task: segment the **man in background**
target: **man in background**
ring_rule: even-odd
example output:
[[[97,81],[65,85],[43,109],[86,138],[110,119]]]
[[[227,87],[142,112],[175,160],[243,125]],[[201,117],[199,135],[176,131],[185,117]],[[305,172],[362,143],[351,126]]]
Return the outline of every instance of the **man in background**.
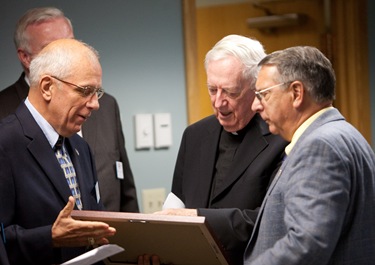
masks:
[[[30,89],[26,100],[20,104],[15,113],[4,118],[0,123],[0,219],[4,226],[7,254],[12,265],[42,264],[59,264],[87,251],[92,245],[109,243],[107,237],[113,236],[116,230],[105,223],[73,220],[71,216],[72,210],[104,210],[100,199],[96,172],[92,155],[89,146],[77,133],[91,114],[99,108],[99,98],[103,95],[102,82],[102,72],[97,53],[92,47],[73,39],[60,39],[50,43],[35,56],[30,65]]]
[[[299,47],[290,48],[270,54],[259,63],[260,70],[256,84],[256,97],[251,108],[260,114],[268,124],[271,132],[280,135],[290,143],[285,150],[287,157],[270,187],[260,210],[252,236],[244,256],[246,265],[256,265],[261,264],[284,265],[308,264],[312,265],[329,264],[354,264],[358,265],[373,264],[375,259],[375,157],[374,152],[362,135],[351,125],[347,122],[337,109],[332,106],[335,95],[335,73],[329,60],[316,47]]]
[[[170,209],[160,212],[162,214],[204,216],[225,250],[233,264],[242,264],[244,250],[251,234],[257,213],[273,174],[277,170],[287,143],[281,138],[270,133],[267,125],[258,114],[250,109],[255,96],[254,91],[258,62],[266,55],[260,42],[243,36],[235,35],[228,35],[221,40],[206,54],[205,63],[208,90],[214,114],[191,125],[184,132],[178,155],[173,178],[172,191],[189,209]]]
[[[115,99],[106,93],[100,100],[100,110],[93,113],[78,133],[88,142],[95,158],[96,168],[98,175],[101,199],[106,209],[110,211],[139,212],[138,204],[135,185],[126,150],[124,136],[121,123],[119,107]],[[66,18],[61,10],[51,7],[42,7],[28,10],[19,20],[17,24],[14,36],[14,40],[17,51],[18,57],[23,68],[23,72],[17,82],[0,92],[0,119],[1,119],[14,112],[19,105],[27,96],[29,89],[29,68],[31,60],[47,45],[54,40],[68,38],[74,38],[73,29],[70,20]]]

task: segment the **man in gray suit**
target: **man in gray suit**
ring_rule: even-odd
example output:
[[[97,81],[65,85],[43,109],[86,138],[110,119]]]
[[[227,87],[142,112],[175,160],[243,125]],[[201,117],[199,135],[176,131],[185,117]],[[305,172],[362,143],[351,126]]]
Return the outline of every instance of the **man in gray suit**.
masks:
[[[287,156],[268,190],[262,205],[250,240],[244,255],[244,263],[253,265],[262,264],[282,265],[305,264],[313,265],[330,264],[373,264],[375,260],[375,154],[361,134],[347,122],[337,109],[332,106],[335,95],[335,75],[331,63],[318,49],[311,47],[295,47],[271,53],[259,63],[260,70],[256,84],[256,97],[251,108],[258,112],[268,124],[271,132],[280,135],[291,143],[285,149]]]
[[[114,97],[105,93],[100,100],[100,110],[93,113],[84,125],[79,133],[89,144],[95,157],[96,167],[98,175],[101,198],[106,210],[114,211],[133,212],[139,212],[133,175],[130,166],[125,146],[125,142],[121,123],[119,107]],[[66,18],[61,10],[51,7],[42,7],[28,10],[19,20],[17,24],[14,36],[14,40],[17,50],[18,57],[24,70],[17,82],[0,92],[0,119],[14,112],[27,95],[29,90],[29,66],[31,61],[40,51],[45,46],[54,40],[66,38],[74,38],[73,29],[70,20]],[[121,171],[115,168],[122,169]]]

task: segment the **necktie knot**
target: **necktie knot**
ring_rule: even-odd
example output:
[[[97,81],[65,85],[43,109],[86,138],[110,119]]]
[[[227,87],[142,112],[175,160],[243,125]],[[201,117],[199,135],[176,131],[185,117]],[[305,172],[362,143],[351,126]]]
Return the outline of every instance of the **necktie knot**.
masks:
[[[64,138],[61,136],[60,135],[54,147],[54,149],[55,151],[60,150],[62,149]]]

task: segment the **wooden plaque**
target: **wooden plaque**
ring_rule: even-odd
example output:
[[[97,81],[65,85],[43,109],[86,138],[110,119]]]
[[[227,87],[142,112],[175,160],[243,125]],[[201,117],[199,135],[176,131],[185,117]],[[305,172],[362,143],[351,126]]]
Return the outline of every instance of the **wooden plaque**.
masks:
[[[148,254],[155,254],[159,256],[162,264],[185,265],[228,265],[228,262],[223,252],[217,243],[208,226],[205,222],[205,217],[174,216],[149,214],[99,211],[75,211],[71,214],[74,219],[96,221],[101,221],[106,223],[115,228],[117,231],[114,237],[109,238],[111,244],[116,244],[124,248],[124,252],[115,255],[105,260],[106,264],[137,264],[137,259],[139,255]]]

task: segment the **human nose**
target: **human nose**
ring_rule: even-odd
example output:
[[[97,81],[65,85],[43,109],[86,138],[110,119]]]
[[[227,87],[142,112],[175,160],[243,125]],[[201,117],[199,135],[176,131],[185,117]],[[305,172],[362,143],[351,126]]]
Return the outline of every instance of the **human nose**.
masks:
[[[216,96],[215,94],[214,104],[215,108],[218,108],[226,104],[227,102],[227,96],[223,90],[218,90]]]
[[[97,93],[94,93],[93,95],[89,97],[89,99],[86,104],[87,107],[93,110],[98,110],[100,106],[99,101],[99,99]]]
[[[256,97],[255,96],[251,106],[252,111],[257,112],[259,112],[263,110],[263,106],[260,100]]]

